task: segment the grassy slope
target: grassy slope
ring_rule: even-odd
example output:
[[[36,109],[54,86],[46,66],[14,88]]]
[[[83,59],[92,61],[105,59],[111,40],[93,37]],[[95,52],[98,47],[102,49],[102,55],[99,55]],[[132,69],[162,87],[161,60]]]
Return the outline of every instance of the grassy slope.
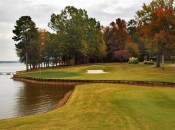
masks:
[[[130,130],[145,129],[149,130],[151,129],[164,130],[168,130],[175,129],[175,88],[163,88],[123,85],[99,84],[90,84],[88,85],[83,85],[76,87],[70,99],[65,106],[50,112],[43,114],[20,118],[3,120],[0,120],[0,129],[4,130],[8,129],[15,130],[21,129],[22,130],[37,130],[41,129],[46,130],[57,130],[66,129],[64,130],[73,129],[94,129],[99,130],[105,129],[109,130],[124,129]]]
[[[72,67],[68,67],[59,69],[50,69],[39,72],[32,72],[24,74],[21,75],[26,76],[41,78],[54,78],[73,79],[84,79],[111,80],[130,80],[149,81],[158,81],[175,82],[175,67],[173,67],[169,65],[166,66],[165,71],[162,71],[161,68],[157,68],[153,65],[144,65],[142,64],[136,65],[120,64],[115,63],[111,64],[104,64],[88,65]],[[101,74],[87,74],[86,71],[92,69],[101,69],[109,73]]]

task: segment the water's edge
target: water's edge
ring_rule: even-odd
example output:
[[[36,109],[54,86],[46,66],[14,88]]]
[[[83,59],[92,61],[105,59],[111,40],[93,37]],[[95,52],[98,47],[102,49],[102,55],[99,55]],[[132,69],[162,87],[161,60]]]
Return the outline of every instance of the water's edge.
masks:
[[[150,81],[136,81],[132,80],[134,81],[128,80],[78,80],[74,79],[76,80],[68,79],[43,79],[39,78],[25,77],[17,75],[14,75],[13,78],[15,80],[28,82],[37,83],[51,84],[70,85],[77,85],[91,83],[104,83],[121,84],[137,85],[146,86],[150,86],[167,87],[175,87],[175,83],[173,82],[166,82]]]
[[[55,108],[56,109],[61,107],[64,106],[69,99],[73,92],[74,91],[71,91],[67,92],[61,100],[60,100],[58,104]]]

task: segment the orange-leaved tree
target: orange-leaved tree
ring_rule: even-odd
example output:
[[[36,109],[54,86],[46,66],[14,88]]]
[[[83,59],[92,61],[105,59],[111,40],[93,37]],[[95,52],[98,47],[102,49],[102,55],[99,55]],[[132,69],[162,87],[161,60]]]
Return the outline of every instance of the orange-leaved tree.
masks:
[[[175,27],[174,29],[175,21],[175,9],[173,6],[173,4],[174,0],[154,0],[148,5],[144,4],[142,10],[137,11],[137,15],[136,18],[139,24],[139,30],[142,35],[146,38],[148,42],[147,44],[150,44],[150,47],[154,54],[156,54],[157,58],[157,67],[160,67],[160,56],[162,56],[163,70],[164,68],[164,56],[169,49],[173,47],[175,35]]]

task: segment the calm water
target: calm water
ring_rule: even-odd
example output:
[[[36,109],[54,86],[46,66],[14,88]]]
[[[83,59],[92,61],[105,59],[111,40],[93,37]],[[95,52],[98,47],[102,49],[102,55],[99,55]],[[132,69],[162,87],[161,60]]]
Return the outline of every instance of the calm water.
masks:
[[[64,96],[68,91],[73,90],[74,86],[61,86],[34,84],[17,81],[10,79],[13,76],[9,75],[0,75],[0,119],[10,118],[15,117],[30,115],[39,113],[43,113],[53,109]],[[7,63],[5,64],[0,64],[0,72],[13,72],[25,69],[25,65],[18,63]]]

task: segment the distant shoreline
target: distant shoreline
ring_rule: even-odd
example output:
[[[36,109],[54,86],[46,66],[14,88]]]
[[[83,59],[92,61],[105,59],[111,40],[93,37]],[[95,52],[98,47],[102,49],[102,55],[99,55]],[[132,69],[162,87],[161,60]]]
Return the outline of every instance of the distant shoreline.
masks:
[[[18,61],[0,61],[0,63],[21,63]]]

